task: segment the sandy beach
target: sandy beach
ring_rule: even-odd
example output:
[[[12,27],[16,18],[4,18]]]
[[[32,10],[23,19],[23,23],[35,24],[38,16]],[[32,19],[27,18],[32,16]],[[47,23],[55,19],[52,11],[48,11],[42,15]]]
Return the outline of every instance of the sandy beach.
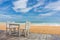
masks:
[[[34,33],[38,33],[42,34],[40,33],[49,34],[59,34],[60,36],[60,26],[56,26],[55,24],[55,26],[49,25],[45,25],[41,24],[43,25],[39,25],[33,24],[31,23],[30,27],[31,25],[30,30],[30,32]],[[0,23],[0,30],[6,30],[6,23],[2,23],[4,22]],[[20,24],[20,27],[23,28],[26,26],[24,24]]]

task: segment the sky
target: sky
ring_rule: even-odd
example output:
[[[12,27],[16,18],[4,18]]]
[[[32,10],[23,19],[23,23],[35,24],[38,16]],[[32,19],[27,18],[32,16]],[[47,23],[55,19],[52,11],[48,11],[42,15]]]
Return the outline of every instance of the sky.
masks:
[[[9,21],[14,22],[23,22],[27,20],[31,21],[32,22],[46,23],[48,22],[49,23],[60,23],[60,0],[0,0],[0,22],[5,22]]]

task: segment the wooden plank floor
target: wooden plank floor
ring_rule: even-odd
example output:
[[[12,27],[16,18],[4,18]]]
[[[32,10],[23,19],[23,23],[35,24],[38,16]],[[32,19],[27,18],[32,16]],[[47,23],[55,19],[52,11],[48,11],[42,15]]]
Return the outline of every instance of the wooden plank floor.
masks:
[[[21,37],[11,36],[6,36],[5,32],[4,31],[0,31],[0,40],[60,40],[60,35],[56,35],[46,34],[40,34],[30,33],[29,37],[19,36]]]

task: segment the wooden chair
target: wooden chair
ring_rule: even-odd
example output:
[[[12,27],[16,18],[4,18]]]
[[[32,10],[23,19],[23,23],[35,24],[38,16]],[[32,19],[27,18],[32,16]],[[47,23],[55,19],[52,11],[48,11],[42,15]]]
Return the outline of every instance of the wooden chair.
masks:
[[[22,31],[23,29],[22,34],[23,32],[25,37],[29,37],[30,29],[30,22],[26,21],[25,26],[24,30],[23,28]]]

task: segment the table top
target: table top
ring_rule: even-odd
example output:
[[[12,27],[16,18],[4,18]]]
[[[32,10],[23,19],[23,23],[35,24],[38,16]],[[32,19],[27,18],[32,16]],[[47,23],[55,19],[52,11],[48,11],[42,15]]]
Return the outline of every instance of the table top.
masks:
[[[9,23],[7,27],[8,28],[13,28],[20,27],[20,24],[16,23]]]

